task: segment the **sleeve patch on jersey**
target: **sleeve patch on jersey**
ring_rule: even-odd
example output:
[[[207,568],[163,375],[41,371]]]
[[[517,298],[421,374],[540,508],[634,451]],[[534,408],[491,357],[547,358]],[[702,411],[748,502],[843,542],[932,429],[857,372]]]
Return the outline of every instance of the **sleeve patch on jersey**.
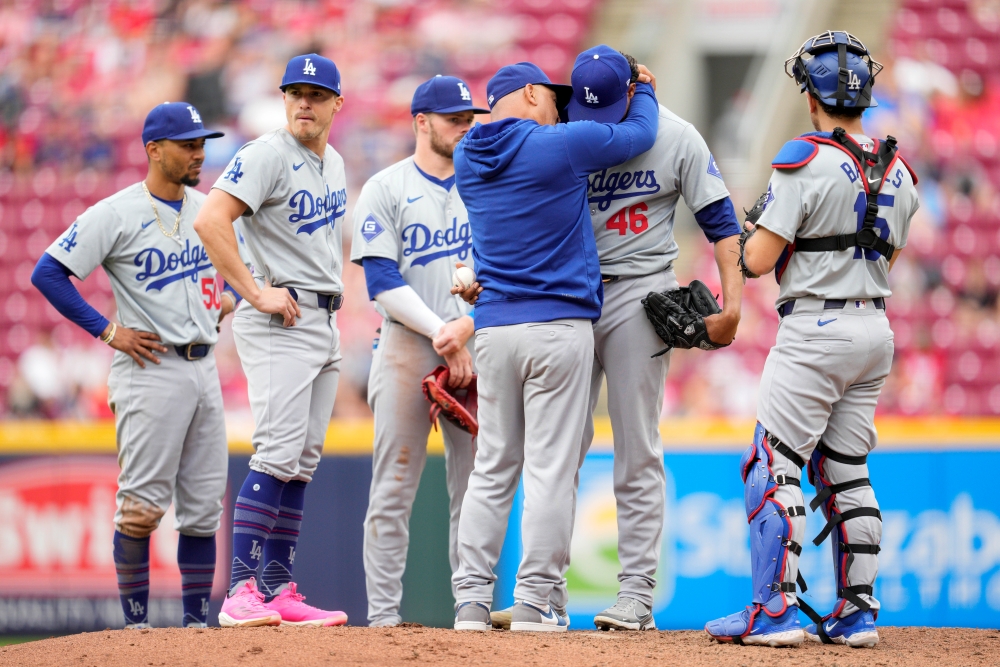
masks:
[[[369,243],[377,237],[384,231],[384,227],[380,223],[372,214],[369,214],[363,222],[361,233],[366,242]]]
[[[707,173],[720,179],[723,178],[720,170],[713,156],[710,152],[710,156],[708,166]]]
[[[237,184],[239,180],[244,174],[242,170],[242,159],[240,156],[236,156],[233,161],[229,170],[224,175],[224,179],[228,180],[235,184]]]
[[[772,162],[772,167],[780,169],[793,169],[803,166],[813,159],[818,152],[818,145],[813,142],[797,139],[786,142]]]

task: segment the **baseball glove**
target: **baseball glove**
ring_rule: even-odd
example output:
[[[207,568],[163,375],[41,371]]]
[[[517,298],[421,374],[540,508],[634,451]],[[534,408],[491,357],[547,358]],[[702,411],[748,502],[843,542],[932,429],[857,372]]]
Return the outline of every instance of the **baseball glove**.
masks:
[[[422,380],[422,389],[425,396],[431,404],[430,419],[436,430],[438,415],[443,417],[474,436],[478,435],[478,423],[476,415],[478,405],[477,376],[474,375],[469,385],[463,389],[448,387],[448,381],[450,376],[449,369],[441,364]]]
[[[750,271],[746,265],[745,260],[745,246],[748,240],[756,231],[756,223],[762,215],[769,198],[770,189],[762,194],[755,202],[749,211],[744,209],[745,217],[745,221],[754,224],[749,229],[744,226],[739,238],[739,252],[738,265],[745,281],[748,278],[755,279],[761,276]]]
[[[695,348],[706,350],[714,350],[728,346],[714,342],[709,338],[704,319],[707,316],[720,313],[721,309],[715,297],[704,283],[695,279],[687,286],[661,293],[651,292],[641,302],[657,334],[666,344],[665,348],[652,356],[655,358],[674,348],[684,349]]]

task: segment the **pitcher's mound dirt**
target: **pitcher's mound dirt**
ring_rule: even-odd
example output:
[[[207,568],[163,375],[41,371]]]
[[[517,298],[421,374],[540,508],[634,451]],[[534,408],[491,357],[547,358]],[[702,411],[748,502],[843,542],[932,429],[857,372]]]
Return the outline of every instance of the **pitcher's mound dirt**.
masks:
[[[839,667],[924,667],[1000,665],[1000,632],[988,630],[880,627],[881,643],[874,649],[857,649],[808,643],[792,650],[721,645],[712,641],[701,631],[624,633],[585,631],[562,634],[524,634],[496,631],[487,634],[415,627],[376,629],[346,627],[322,629],[276,628],[224,629],[158,629],[138,631],[108,631],[56,638],[0,648],[0,665],[51,666],[205,666],[274,667],[278,665],[413,665],[418,664],[491,666],[540,665],[547,667],[586,667],[658,665],[760,667],[835,665]]]

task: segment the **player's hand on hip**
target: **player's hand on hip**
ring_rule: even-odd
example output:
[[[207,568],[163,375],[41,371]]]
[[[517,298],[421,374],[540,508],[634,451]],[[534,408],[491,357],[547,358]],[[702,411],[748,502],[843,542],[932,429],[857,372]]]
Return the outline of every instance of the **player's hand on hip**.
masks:
[[[141,368],[145,368],[144,358],[157,364],[161,363],[153,351],[166,353],[169,349],[160,343],[160,337],[154,333],[130,329],[122,326],[117,326],[114,337],[109,346],[132,357]]]
[[[710,340],[715,343],[722,345],[730,344],[735,338],[740,318],[738,313],[728,312],[724,309],[722,313],[711,315],[704,318],[707,332]]]
[[[287,327],[294,326],[296,318],[301,317],[301,311],[297,303],[286,288],[280,287],[272,287],[268,281],[258,293],[255,300],[250,302],[258,312],[273,314],[279,314],[283,316],[283,326]]]
[[[453,294],[457,294],[465,301],[471,305],[475,304],[479,295],[483,290],[478,281],[475,281],[464,290],[458,287],[452,287],[450,291]],[[456,263],[456,268],[465,266],[462,262]]]
[[[643,83],[649,83],[653,88],[655,92],[656,89],[656,78],[648,68],[644,65],[638,63],[637,67],[639,74],[637,81]]]
[[[463,316],[444,325],[432,342],[436,353],[442,356],[454,354],[466,346],[469,339],[474,332],[474,324],[472,318],[468,316]]]
[[[452,354],[443,355],[449,369],[449,386],[463,388],[468,386],[472,379],[473,372],[471,355],[466,347],[461,347],[459,350]]]

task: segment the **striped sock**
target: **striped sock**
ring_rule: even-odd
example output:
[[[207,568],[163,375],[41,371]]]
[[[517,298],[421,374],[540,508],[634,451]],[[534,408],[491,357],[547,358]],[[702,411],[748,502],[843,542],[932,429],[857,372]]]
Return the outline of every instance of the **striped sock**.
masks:
[[[279,516],[264,548],[263,556],[264,568],[261,575],[261,591],[268,595],[276,595],[281,586],[291,581],[296,548],[302,521],[306,481],[295,480],[287,483],[282,492],[279,510]]]
[[[183,614],[182,627],[192,626],[199,627],[206,625],[209,608],[209,601],[213,585],[216,560],[216,547],[215,536],[199,537],[179,534],[177,553],[178,565],[181,573]]]
[[[232,594],[238,585],[256,575],[257,568],[260,563],[264,546],[278,518],[280,501],[285,483],[265,473],[251,470],[241,488],[235,505],[233,526],[233,555],[230,594]]]
[[[120,597],[126,624],[147,623],[149,584],[149,537],[141,538],[134,538],[127,536],[116,530],[113,539],[113,558],[115,563]]]

